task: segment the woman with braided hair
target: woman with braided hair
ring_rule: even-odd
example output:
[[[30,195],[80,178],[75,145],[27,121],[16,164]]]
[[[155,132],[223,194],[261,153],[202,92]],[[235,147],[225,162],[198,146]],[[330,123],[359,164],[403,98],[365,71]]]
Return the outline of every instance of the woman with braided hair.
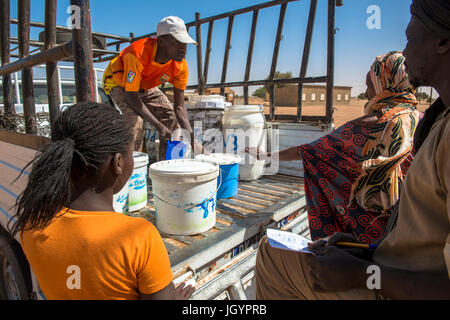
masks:
[[[132,131],[124,118],[110,105],[89,102],[76,104],[63,111],[52,126],[52,142],[44,146],[28,166],[33,166],[25,189],[16,202],[17,214],[11,231],[13,235],[19,233],[23,250],[47,299],[187,299],[193,294],[192,286],[174,288],[169,258],[160,235],[155,227],[145,219],[130,217],[113,211],[113,197],[127,182],[134,168]]]

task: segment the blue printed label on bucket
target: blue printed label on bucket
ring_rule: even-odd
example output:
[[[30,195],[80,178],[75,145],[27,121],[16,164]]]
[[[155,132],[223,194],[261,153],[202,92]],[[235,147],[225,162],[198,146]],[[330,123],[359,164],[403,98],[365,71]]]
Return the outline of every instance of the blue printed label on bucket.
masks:
[[[128,194],[124,194],[126,195],[119,195],[115,201],[115,208],[124,213],[128,212]]]
[[[129,189],[129,200],[128,198],[129,206],[129,211],[133,212],[142,208],[147,204],[147,170],[145,166],[141,168],[135,169],[135,171],[130,178],[128,185]]]
[[[133,174],[130,179],[129,188],[136,190],[140,190],[146,187],[146,178],[144,175],[140,174]]]
[[[213,198],[208,200],[201,204],[200,203],[200,207],[203,211],[203,219],[206,219],[208,216],[210,212],[214,212],[215,211],[216,201],[216,197]]]

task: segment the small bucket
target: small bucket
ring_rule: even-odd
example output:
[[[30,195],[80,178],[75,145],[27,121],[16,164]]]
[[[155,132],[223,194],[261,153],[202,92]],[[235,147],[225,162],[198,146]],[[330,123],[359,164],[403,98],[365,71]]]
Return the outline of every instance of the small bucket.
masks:
[[[232,154],[220,153],[208,155],[197,155],[195,159],[213,163],[219,165],[220,171],[217,183],[218,186],[217,199],[221,199],[230,198],[236,195],[238,191],[239,165],[241,161],[241,157],[237,155]]]
[[[186,153],[187,146],[183,142],[174,140],[175,141],[167,141],[167,146],[166,151],[165,160],[168,160],[183,159]]]
[[[113,205],[114,211],[120,213],[124,213],[128,212],[128,199],[129,195],[128,188],[128,181],[121,190],[113,196]]]
[[[149,159],[147,154],[139,152],[133,152],[134,162],[134,170],[129,180],[128,187],[129,185],[128,210],[130,212],[138,211],[143,208],[147,205],[147,191],[148,193],[147,185],[147,181],[148,167]]]
[[[205,232],[213,227],[216,222],[216,210],[217,178],[219,174],[219,167],[212,163],[191,159],[179,159],[177,160],[162,161],[151,165],[149,169],[149,175],[151,177],[157,228],[164,233],[174,235],[191,235]]]

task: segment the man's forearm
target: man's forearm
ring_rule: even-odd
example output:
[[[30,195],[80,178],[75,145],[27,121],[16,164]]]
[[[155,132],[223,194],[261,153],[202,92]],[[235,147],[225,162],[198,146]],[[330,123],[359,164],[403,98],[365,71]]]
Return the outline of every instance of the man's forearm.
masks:
[[[380,268],[379,278],[380,280],[380,289],[373,289],[383,296],[393,300],[431,299],[450,299],[450,281],[446,273],[441,274],[425,272],[416,272],[393,268],[376,264],[359,258],[357,258],[360,262],[360,266],[353,271],[353,278],[357,279],[355,289],[368,288],[368,283],[369,277],[373,277],[374,273],[367,273],[370,266],[374,265]]]
[[[193,130],[190,124],[187,111],[185,106],[184,103],[184,90],[176,88],[174,88],[174,111],[178,121],[181,127],[186,130],[190,133],[191,137],[193,137]]]
[[[189,121],[187,112],[184,106],[178,105],[177,107],[175,104],[174,109],[175,113],[178,121],[181,127],[186,130],[192,135],[193,135],[193,130],[191,126]]]
[[[424,272],[417,272],[401,270],[387,267],[380,266],[381,272],[381,288],[378,293],[391,299],[450,299],[450,281],[446,273],[440,274]]]

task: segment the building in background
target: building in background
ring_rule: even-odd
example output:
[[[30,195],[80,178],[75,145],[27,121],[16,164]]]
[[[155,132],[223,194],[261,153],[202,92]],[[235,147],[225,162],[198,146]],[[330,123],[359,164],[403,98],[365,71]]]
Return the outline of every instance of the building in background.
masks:
[[[325,105],[326,101],[326,86],[320,85],[307,85],[303,85],[302,100],[302,105],[306,106]],[[297,106],[298,92],[298,85],[287,85],[279,88],[276,87],[274,92],[275,96],[275,106]],[[333,105],[337,106],[344,105],[350,105],[351,97],[351,91],[352,87],[344,86],[334,86],[334,100]]]

